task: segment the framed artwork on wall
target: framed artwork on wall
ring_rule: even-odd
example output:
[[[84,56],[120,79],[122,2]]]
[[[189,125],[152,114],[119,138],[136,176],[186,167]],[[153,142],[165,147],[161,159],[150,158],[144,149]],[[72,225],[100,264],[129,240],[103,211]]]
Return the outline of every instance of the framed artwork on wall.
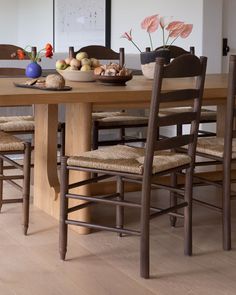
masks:
[[[57,52],[67,52],[69,47],[70,46],[74,46],[75,50],[88,45],[104,45],[110,48],[111,20],[111,0],[53,0],[53,36],[54,50]]]

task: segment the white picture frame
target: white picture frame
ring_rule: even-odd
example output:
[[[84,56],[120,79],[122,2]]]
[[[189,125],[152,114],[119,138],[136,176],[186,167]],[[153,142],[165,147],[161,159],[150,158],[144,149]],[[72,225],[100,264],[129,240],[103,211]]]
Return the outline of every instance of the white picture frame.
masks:
[[[110,47],[110,20],[111,0],[53,0],[54,14],[53,20],[54,27],[53,40],[55,52],[67,52],[69,47],[72,46],[77,50],[84,46],[91,45],[102,45]]]

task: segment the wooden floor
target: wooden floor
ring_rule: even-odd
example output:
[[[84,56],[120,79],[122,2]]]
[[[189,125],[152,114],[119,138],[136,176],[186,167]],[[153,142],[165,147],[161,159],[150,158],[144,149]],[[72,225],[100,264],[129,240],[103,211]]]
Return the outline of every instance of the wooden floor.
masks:
[[[38,209],[31,207],[31,213],[29,235],[26,237],[22,235],[21,226],[21,204],[4,205],[0,217],[0,295],[122,295],[130,294],[141,295],[161,294],[170,295],[209,295],[236,294],[236,202],[233,208],[233,250],[229,252],[222,251],[221,244],[221,218],[219,214],[198,206],[194,206],[194,220],[193,225],[194,253],[193,257],[184,257],[183,252],[183,229],[181,220],[176,228],[170,228],[167,215],[151,221],[151,279],[147,280],[139,278],[139,238],[133,236],[118,238],[115,233],[103,232],[98,232],[85,236],[80,236],[73,231],[69,232],[69,244],[66,262],[60,261],[58,253],[58,222]],[[206,198],[211,199],[220,192],[213,188],[199,188],[195,193],[203,199]],[[128,210],[126,215],[129,227],[138,225],[138,212]],[[102,221],[111,219],[111,210],[104,211],[100,210],[95,219]],[[166,195],[159,191],[154,193],[155,201],[158,205],[166,203]],[[139,194],[133,194],[131,198],[137,198]],[[9,189],[9,193],[13,196],[14,192]]]

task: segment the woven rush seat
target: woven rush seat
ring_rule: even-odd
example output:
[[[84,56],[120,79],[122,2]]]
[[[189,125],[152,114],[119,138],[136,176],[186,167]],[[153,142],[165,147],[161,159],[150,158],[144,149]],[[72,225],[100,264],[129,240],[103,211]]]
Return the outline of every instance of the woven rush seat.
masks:
[[[0,117],[0,130],[3,131],[7,132],[22,131],[34,131],[34,127],[35,125],[33,116],[9,116],[4,117]]]
[[[102,148],[97,150],[91,151],[86,152],[79,156],[69,157],[67,163],[70,166],[78,166],[97,169],[117,171],[128,173],[143,174],[144,162],[144,149],[122,145],[115,146],[111,146]],[[180,166],[190,163],[191,160],[189,156],[185,154],[171,152],[169,151],[159,151],[155,153],[153,163],[153,173],[157,173],[163,171]]]
[[[203,153],[208,155],[215,156],[221,158],[223,158],[224,148],[224,138],[222,137],[208,137],[204,138],[199,138],[198,140],[197,147],[196,151],[199,153]],[[236,159],[236,139],[233,139],[232,144],[232,158],[235,159]]]
[[[122,111],[113,111],[109,112],[93,112],[92,114],[92,118],[93,120],[106,118],[107,117],[114,117],[122,115],[124,115],[124,112]]]
[[[116,122],[120,125],[119,126],[125,125],[126,126],[130,125],[132,126],[136,124],[148,124],[148,117],[135,116],[131,116],[122,114],[123,115],[112,116],[108,116],[97,120],[100,124],[102,126],[107,126],[112,125],[110,124]]]
[[[0,120],[0,130],[5,132],[9,132],[28,131],[34,131],[35,129],[35,124],[34,117],[32,116],[6,116],[2,117],[1,115]],[[60,129],[62,124],[60,121],[58,124],[58,128]]]
[[[5,133],[1,131],[0,132],[0,150],[1,152],[8,151],[23,151],[24,149],[24,143],[19,139],[12,135]]]
[[[180,107],[176,108],[165,108],[160,110],[160,115],[164,116],[176,113],[189,112],[193,111],[194,110],[190,107]],[[202,108],[201,111],[201,116],[200,120],[201,122],[206,121],[213,120],[211,121],[216,121],[217,117],[216,119],[217,114],[216,111]]]

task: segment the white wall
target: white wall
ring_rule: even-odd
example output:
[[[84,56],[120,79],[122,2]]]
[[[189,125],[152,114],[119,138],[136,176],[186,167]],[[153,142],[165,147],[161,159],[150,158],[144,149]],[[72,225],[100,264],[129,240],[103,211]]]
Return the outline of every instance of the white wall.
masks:
[[[17,23],[18,5],[17,0],[10,0],[12,1],[6,0],[0,0],[0,43],[11,43],[15,41],[17,41],[18,36],[17,31]]]
[[[46,43],[53,43],[53,1],[43,0],[38,1],[26,0],[17,0],[18,4],[17,23],[17,45],[24,47],[28,45],[37,46],[39,49],[44,47]]]
[[[203,28],[204,28],[202,36],[202,54],[208,57],[208,73],[216,73],[222,71],[222,20],[223,0],[204,0],[203,13]]]

